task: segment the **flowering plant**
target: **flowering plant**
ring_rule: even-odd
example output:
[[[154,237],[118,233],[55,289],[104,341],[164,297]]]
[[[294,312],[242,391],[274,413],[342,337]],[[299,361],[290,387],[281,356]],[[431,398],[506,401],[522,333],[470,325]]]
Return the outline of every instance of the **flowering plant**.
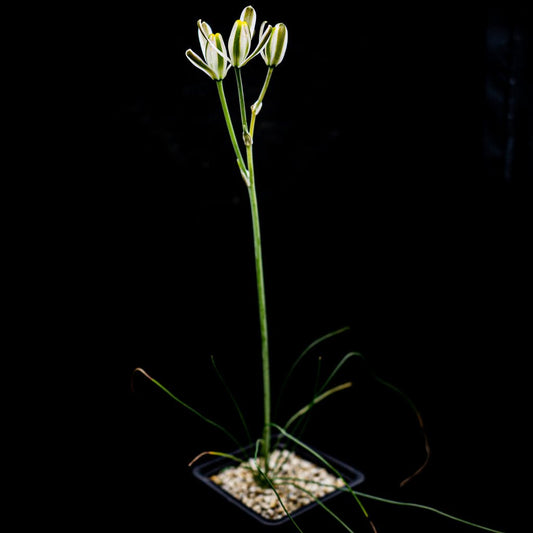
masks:
[[[303,479],[283,477],[280,472],[287,459],[280,454],[272,434],[273,428],[287,441],[306,450],[320,462],[339,476],[334,482],[322,482],[323,488],[330,483],[352,495],[366,518],[373,531],[377,531],[361,501],[365,497],[399,505],[423,508],[464,523],[490,531],[495,531],[446,514],[426,506],[388,500],[355,491],[323,456],[303,443],[294,431],[314,406],[334,394],[350,387],[350,382],[332,385],[332,381],[346,361],[353,357],[363,357],[358,352],[350,352],[343,357],[321,386],[317,386],[312,399],[292,415],[283,426],[272,421],[271,410],[270,357],[262,246],[253,149],[256,121],[275,70],[284,61],[288,40],[288,31],[285,24],[279,23],[273,26],[265,22],[261,23],[255,47],[253,43],[256,32],[257,17],[254,7],[247,6],[232,27],[227,44],[220,33],[215,33],[207,22],[198,19],[197,26],[200,54],[188,49],[185,56],[193,65],[215,81],[223,115],[240,175],[246,187],[250,201],[260,330],[263,389],[263,418],[261,438],[256,440],[255,452],[247,463],[234,455],[217,451],[202,452],[191,463],[206,455],[221,456],[245,465],[245,469],[251,472],[255,481],[258,485],[273,491],[281,507],[299,531],[301,530],[292,517],[281,495],[281,486],[289,484],[306,493],[311,492],[303,486],[309,481]],[[262,88],[255,102],[247,110],[241,69],[259,55],[263,60],[267,68]],[[239,111],[242,141],[238,139],[225,94],[224,81],[232,68],[235,75],[239,104]],[[199,412],[169,390],[140,367],[134,370],[141,373],[181,405],[224,433],[242,450],[246,448],[228,429]],[[318,339],[309,345],[294,362],[281,388],[283,390],[290,376],[302,360],[315,346],[347,330],[342,328]],[[401,395],[415,412],[422,430],[423,426],[419,413],[410,400],[397,388],[374,375],[377,381]],[[317,501],[348,531],[353,530],[317,497],[311,493],[311,498]],[[250,442],[253,442],[238,403],[230,392],[233,401]],[[408,481],[423,469],[429,457],[429,446],[424,434],[426,449],[426,458],[423,465],[403,482]],[[212,358],[213,367],[225,385],[223,380]]]
[[[273,27],[265,22],[261,25],[259,39],[254,51],[250,53],[256,25],[256,13],[254,7],[248,6],[243,10],[239,19],[235,21],[229,38],[227,50],[222,35],[213,33],[208,23],[198,20],[198,36],[204,59],[190,49],[185,52],[192,64],[207,74],[216,81],[219,96],[228,131],[237,160],[239,170],[248,190],[252,215],[259,311],[263,376],[264,417],[262,447],[262,454],[267,474],[268,470],[271,436],[271,405],[268,332],[259,215],[253,159],[253,140],[256,118],[261,109],[263,101],[275,67],[281,63],[285,55],[288,39],[287,28],[282,22]],[[258,99],[251,107],[251,118],[248,126],[241,68],[260,53],[268,68],[266,78]],[[238,90],[243,141],[246,153],[246,162],[236,137],[223,86],[223,80],[232,66],[234,68]]]

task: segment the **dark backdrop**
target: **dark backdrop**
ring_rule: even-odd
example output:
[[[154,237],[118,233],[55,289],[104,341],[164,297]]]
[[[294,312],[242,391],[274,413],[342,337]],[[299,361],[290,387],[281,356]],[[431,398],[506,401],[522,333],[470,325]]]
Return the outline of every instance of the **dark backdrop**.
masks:
[[[255,2],[259,21],[286,22],[290,39],[286,58],[275,74],[256,125],[255,153],[262,222],[274,392],[293,359],[315,338],[346,325],[351,331],[312,355],[285,398],[279,421],[306,403],[320,354],[325,372],[350,350],[360,351],[377,374],[403,389],[418,406],[425,422],[433,456],[426,471],[401,491],[397,485],[423,461],[423,443],[413,415],[400,398],[372,381],[364,364],[353,359],[338,379],[353,380],[354,388],[318,408],[305,440],[365,471],[367,492],[422,503],[510,532],[515,513],[509,506],[521,466],[523,414],[520,374],[526,349],[524,300],[529,203],[526,192],[531,177],[530,82],[525,66],[529,45],[525,9],[354,7],[350,12],[327,5],[301,10],[286,2]],[[93,445],[107,490],[94,496],[93,508],[105,510],[116,525],[205,531],[225,523],[215,515],[224,505],[211,494],[206,508],[197,502],[207,491],[192,479],[186,464],[203,449],[230,450],[233,445],[137,375],[134,394],[130,390],[131,371],[139,366],[207,415],[239,427],[209,360],[211,355],[240,400],[257,435],[261,419],[261,374],[248,196],[236,168],[213,81],[187,62],[184,51],[197,48],[196,19],[202,18],[227,37],[244,4],[173,7],[133,7],[104,16],[95,88],[109,112],[93,131],[90,146],[104,158],[78,195],[88,214],[84,226],[89,251],[83,259],[81,283],[86,301],[82,333],[113,398],[106,404]],[[368,504],[379,531],[463,531],[462,527],[419,511]],[[247,100],[252,103],[263,82],[264,66],[259,58],[243,71]],[[338,527],[318,512],[301,523],[305,531],[328,531]],[[225,509],[233,531],[259,531],[261,527]],[[366,527],[347,497],[337,505],[360,532]],[[231,109],[237,111],[232,71],[224,82]]]

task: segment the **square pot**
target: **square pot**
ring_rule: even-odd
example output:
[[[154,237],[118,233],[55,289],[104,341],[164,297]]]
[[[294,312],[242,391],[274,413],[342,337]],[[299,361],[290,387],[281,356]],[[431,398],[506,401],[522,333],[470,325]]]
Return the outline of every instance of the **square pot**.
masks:
[[[193,467],[193,475],[212,489],[253,518],[264,525],[272,526],[281,525],[291,520],[287,515],[279,519],[269,519],[256,512],[211,480],[211,476],[219,474],[222,470],[235,465],[235,461],[222,457],[218,457]],[[351,466],[331,456],[312,448],[339,472],[348,485],[352,488],[364,482],[364,474]],[[300,447],[296,452],[298,456],[321,468],[329,469],[306,449]],[[293,518],[318,506],[316,500],[311,502],[290,513]],[[253,444],[241,450],[234,451],[231,455],[245,459],[249,457],[245,452],[249,452],[252,457],[256,445]],[[318,499],[324,502],[344,492],[343,490],[337,489]],[[278,449],[290,448],[294,445],[282,445]],[[336,476],[335,471],[330,473]]]

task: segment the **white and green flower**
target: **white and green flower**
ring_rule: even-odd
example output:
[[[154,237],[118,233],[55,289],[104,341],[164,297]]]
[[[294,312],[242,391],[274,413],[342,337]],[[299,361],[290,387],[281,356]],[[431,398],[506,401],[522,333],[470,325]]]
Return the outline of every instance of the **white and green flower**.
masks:
[[[260,53],[268,67],[277,66],[283,59],[287,45],[287,27],[283,24],[277,24],[274,28],[265,22],[262,23],[258,43],[252,52],[252,40],[254,36],[257,18],[255,10],[251,5],[242,10],[239,20],[235,21],[230,34],[227,48],[220,33],[214,33],[209,25],[202,20],[198,20],[198,37],[203,58],[190,49],[186,51],[186,55],[192,64],[207,74],[213,79],[219,81],[225,78],[230,67],[241,68]]]
[[[226,47],[221,33],[213,33],[208,23],[198,19],[198,36],[204,60],[190,48],[186,52],[186,56],[191,62],[195,66],[207,74],[214,80],[220,81],[224,79],[231,65],[228,56]]]
[[[284,23],[278,23],[270,32],[270,36],[265,46],[261,52],[261,54],[267,66],[272,67],[278,66],[284,58],[288,41],[288,31]],[[266,23],[264,22],[260,29],[260,40],[268,28],[265,27]]]
[[[255,33],[256,17],[255,9],[251,6],[247,6],[242,12],[239,19],[234,23],[229,39],[228,44],[229,53],[231,65],[237,68],[241,68],[262,51],[268,41],[272,27],[264,22],[262,26],[263,30],[258,43],[254,51],[250,54],[252,39]]]

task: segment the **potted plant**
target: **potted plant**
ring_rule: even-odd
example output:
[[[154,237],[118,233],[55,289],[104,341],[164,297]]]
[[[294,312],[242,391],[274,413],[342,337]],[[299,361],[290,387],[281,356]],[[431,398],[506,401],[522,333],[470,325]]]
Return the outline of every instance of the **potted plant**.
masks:
[[[288,40],[288,29],[282,22],[272,26],[264,22],[258,29],[256,11],[248,5],[235,22],[227,42],[204,21],[197,22],[200,54],[188,49],[186,55],[190,62],[214,81],[238,170],[249,197],[253,238],[261,348],[263,406],[262,434],[253,438],[236,398],[228,388],[230,397],[242,423],[248,442],[242,442],[227,428],[194,408],[143,369],[137,367],[134,372],[144,376],[182,406],[225,435],[235,445],[234,450],[204,451],[190,461],[195,476],[261,523],[267,525],[279,525],[290,521],[298,531],[302,531],[296,519],[302,512],[319,507],[331,516],[334,523],[348,531],[353,531],[345,519],[334,512],[327,503],[333,496],[346,493],[352,498],[373,531],[377,529],[364,504],[365,497],[398,505],[422,508],[439,514],[449,519],[489,531],[495,531],[422,505],[395,501],[363,493],[355,488],[365,480],[362,472],[310,446],[301,439],[300,432],[315,405],[351,387],[351,382],[336,383],[339,372],[349,359],[363,356],[356,352],[348,352],[330,373],[316,386],[312,399],[303,403],[283,425],[272,419],[269,340],[264,272],[256,170],[254,163],[254,135],[257,120],[274,74],[285,57]],[[261,57],[267,68],[262,88],[250,109],[246,103],[242,71],[246,64]],[[237,128],[226,98],[224,83],[231,69],[235,76],[239,107]],[[282,386],[282,392],[293,372],[315,347],[344,332],[348,328],[342,328],[316,339],[295,360]],[[422,430],[422,420],[416,407],[400,390],[373,374],[375,379],[404,398],[417,417]],[[419,473],[425,466],[429,457],[429,447],[425,433],[426,460],[404,483]],[[212,358],[213,366],[225,386],[224,380]]]

